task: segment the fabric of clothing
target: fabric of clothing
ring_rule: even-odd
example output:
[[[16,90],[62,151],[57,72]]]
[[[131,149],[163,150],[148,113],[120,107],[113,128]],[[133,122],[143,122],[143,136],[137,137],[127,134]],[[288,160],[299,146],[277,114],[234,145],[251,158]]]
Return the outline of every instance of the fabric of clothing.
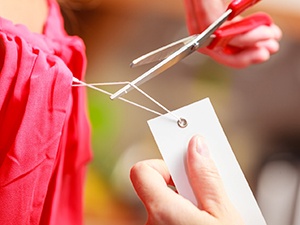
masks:
[[[53,0],[48,0],[49,8],[48,17],[42,34],[32,33],[24,25],[16,25],[4,18],[0,18],[0,137],[0,224],[32,225],[36,224],[71,225],[83,224],[83,188],[87,162],[91,159],[89,123],[86,114],[86,96],[84,88],[71,86],[73,76],[82,80],[85,72],[86,66],[85,46],[80,38],[75,36],[68,36],[64,29],[63,21],[58,4]]]

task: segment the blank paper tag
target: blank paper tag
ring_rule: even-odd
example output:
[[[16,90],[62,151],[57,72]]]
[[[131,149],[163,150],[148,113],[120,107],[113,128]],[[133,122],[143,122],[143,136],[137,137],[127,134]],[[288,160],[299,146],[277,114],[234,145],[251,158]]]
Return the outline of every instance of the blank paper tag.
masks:
[[[205,99],[184,107],[173,112],[176,115],[187,120],[188,124],[187,128],[180,128],[177,123],[176,119],[172,115],[168,114],[159,117],[148,121],[151,130],[163,158],[169,169],[176,187],[178,191],[181,195],[197,205],[195,197],[191,188],[185,171],[186,153],[189,140],[197,133],[204,137],[209,148],[210,154],[216,165],[222,178],[228,195],[232,202],[240,213],[244,220],[246,225],[265,225],[266,223],[259,208],[251,190],[237,161],[211,104],[209,98]]]

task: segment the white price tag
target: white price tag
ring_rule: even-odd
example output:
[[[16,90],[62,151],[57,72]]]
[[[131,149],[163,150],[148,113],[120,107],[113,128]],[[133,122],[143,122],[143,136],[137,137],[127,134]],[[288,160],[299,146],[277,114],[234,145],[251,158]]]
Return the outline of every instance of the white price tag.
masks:
[[[172,115],[168,114],[164,115],[148,121],[152,133],[164,160],[169,169],[176,187],[178,191],[181,195],[197,205],[195,197],[191,188],[185,171],[186,153],[189,140],[197,133],[204,137],[209,148],[210,154],[216,165],[223,180],[225,188],[230,199],[240,213],[247,225],[265,225],[266,223],[259,208],[251,190],[239,165],[213,108],[208,98],[179,109],[172,113],[187,120],[188,125],[184,128],[179,127],[176,120]]]

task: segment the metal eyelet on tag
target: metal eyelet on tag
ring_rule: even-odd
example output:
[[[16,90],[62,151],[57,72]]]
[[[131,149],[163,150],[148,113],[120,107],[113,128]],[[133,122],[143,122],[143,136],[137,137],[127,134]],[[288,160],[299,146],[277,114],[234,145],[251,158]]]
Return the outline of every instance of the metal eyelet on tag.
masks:
[[[184,128],[187,127],[188,123],[186,119],[182,118],[180,118],[177,122],[177,123],[180,128]]]

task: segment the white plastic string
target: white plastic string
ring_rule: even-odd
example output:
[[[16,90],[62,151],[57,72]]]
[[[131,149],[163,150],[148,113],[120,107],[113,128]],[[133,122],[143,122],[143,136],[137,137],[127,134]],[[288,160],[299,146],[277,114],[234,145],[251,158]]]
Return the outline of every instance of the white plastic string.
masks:
[[[177,116],[172,112],[169,110],[164,106],[160,103],[154,99],[149,95],[145,92],[143,91],[135,85],[131,83],[129,83],[130,85],[146,97],[154,103],[163,109],[177,119],[178,122],[179,120],[180,122],[181,118]]]
[[[71,85],[75,87],[82,86],[86,86],[90,88],[100,92],[106,94],[110,96],[113,94],[109,92],[94,86],[104,86],[115,85],[126,84],[130,84],[130,82],[118,82],[98,83],[86,83],[74,77],[73,78],[73,82],[78,83],[76,84]],[[181,119],[161,104],[146,93],[136,86],[131,84],[133,88],[134,88],[150,100],[170,114],[178,120],[176,121],[181,121]],[[145,110],[161,116],[162,114],[158,112],[141,105],[121,97],[118,98],[118,99],[143,109]]]

